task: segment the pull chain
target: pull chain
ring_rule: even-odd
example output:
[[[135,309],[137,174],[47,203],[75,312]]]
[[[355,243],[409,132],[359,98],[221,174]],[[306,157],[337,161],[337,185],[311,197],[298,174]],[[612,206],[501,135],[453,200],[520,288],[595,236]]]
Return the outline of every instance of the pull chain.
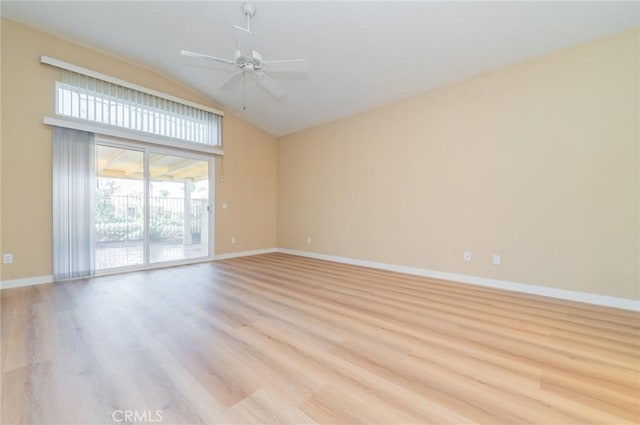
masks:
[[[246,70],[243,70],[243,105],[242,109],[245,110],[246,110]]]

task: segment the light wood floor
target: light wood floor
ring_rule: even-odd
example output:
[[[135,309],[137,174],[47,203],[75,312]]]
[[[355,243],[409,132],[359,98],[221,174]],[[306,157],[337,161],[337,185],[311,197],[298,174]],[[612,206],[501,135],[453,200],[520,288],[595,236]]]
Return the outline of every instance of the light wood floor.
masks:
[[[636,313],[457,284],[279,254],[270,254],[188,266],[2,291],[2,423],[114,423],[112,412],[131,410],[149,419],[170,423],[232,423],[289,424],[338,423],[391,424],[463,423],[618,424],[639,422],[640,315]]]

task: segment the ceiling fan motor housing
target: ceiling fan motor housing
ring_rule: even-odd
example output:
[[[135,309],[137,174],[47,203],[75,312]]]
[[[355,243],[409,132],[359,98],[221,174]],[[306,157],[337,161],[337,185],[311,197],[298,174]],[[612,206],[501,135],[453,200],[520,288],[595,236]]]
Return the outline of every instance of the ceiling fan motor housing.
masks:
[[[243,68],[249,68],[254,70],[258,70],[262,68],[264,64],[263,65],[263,60],[261,54],[254,50],[253,49],[252,55],[253,57],[251,58],[244,56],[241,54],[240,50],[236,50],[234,54],[234,62],[239,66]]]

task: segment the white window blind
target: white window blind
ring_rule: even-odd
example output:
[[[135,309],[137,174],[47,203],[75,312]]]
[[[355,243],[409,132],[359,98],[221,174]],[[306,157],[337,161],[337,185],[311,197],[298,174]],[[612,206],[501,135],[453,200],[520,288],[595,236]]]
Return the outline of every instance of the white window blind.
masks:
[[[64,128],[54,127],[53,132],[53,266],[54,280],[61,280],[94,275],[94,236],[93,232],[95,176],[95,137],[93,133]]]
[[[220,146],[220,117],[211,112],[110,82],[75,72],[62,69],[61,81],[56,84],[56,114],[118,127],[211,146]]]
[[[43,117],[46,124],[130,139],[143,142],[223,155],[221,137],[222,111],[157,91],[50,57],[42,55],[40,59],[41,63],[55,67],[62,71],[55,88],[55,117]]]

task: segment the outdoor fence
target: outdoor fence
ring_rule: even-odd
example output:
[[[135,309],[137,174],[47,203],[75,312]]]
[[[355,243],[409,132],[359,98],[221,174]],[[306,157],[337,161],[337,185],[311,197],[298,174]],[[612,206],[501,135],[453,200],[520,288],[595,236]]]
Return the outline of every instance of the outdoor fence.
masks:
[[[95,228],[95,237],[97,242],[103,243],[141,241],[144,237],[144,201],[142,197],[113,195],[100,197],[96,203]],[[184,198],[152,197],[149,199],[150,205],[149,235],[151,241],[176,241],[184,238]],[[191,199],[190,204],[190,229],[193,243],[199,242],[202,228],[202,217],[208,201],[204,199]]]

